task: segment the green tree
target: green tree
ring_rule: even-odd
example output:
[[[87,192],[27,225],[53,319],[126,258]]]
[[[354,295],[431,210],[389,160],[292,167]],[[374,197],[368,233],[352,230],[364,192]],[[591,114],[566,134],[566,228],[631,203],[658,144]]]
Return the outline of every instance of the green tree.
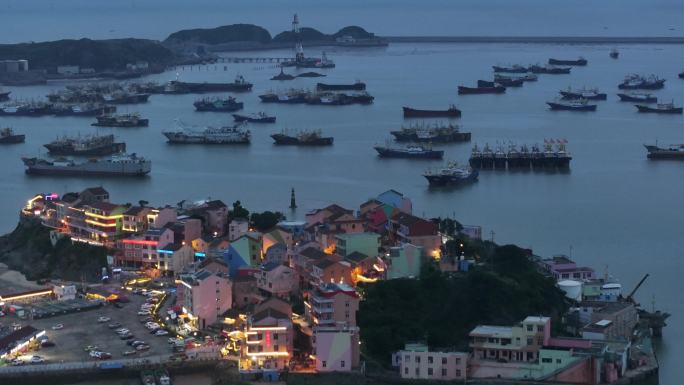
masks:
[[[248,210],[244,208],[239,200],[238,200],[233,203],[233,208],[230,212],[228,216],[229,220],[232,220],[238,218],[249,219],[250,214]]]
[[[265,211],[261,213],[252,213],[250,218],[250,222],[251,226],[257,230],[262,232],[271,229],[276,226],[278,222],[285,220],[284,213],[278,212]]]

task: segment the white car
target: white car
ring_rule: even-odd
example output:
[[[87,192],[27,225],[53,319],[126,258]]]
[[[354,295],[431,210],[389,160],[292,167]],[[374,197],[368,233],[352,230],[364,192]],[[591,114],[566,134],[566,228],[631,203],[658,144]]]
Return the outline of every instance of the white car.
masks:
[[[44,363],[45,361],[46,360],[42,357],[37,355],[33,355],[29,361],[30,363],[35,364],[40,363]]]
[[[155,331],[155,335],[160,336],[164,336],[169,334],[168,331],[162,329]]]
[[[112,319],[109,317],[108,317],[103,316],[99,317],[97,321],[100,323],[103,323],[108,322]]]
[[[61,324],[57,324],[52,326],[52,330],[60,330],[64,328],[64,325],[60,323]]]
[[[152,313],[149,311],[142,311],[142,310],[137,313],[137,314],[142,316],[146,315],[150,315]]]
[[[128,331],[129,331],[129,329],[122,327],[117,329],[114,331],[117,333]]]

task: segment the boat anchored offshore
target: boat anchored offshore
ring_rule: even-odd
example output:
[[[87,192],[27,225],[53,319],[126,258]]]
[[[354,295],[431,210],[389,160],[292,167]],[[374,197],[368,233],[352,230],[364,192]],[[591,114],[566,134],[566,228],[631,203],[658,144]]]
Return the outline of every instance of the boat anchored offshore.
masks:
[[[479,94],[500,94],[505,93],[506,89],[505,87],[487,82],[482,81],[478,81],[478,87],[472,87],[458,86],[458,95]]]
[[[657,97],[651,94],[647,93],[637,93],[631,92],[633,93],[619,93],[617,94],[622,102],[629,102],[650,103],[657,103],[658,99]]]
[[[108,114],[102,115],[97,117],[97,122],[91,124],[92,126],[111,127],[147,127],[149,123],[148,119],[141,118],[138,113],[132,113],[130,114]]]
[[[611,51],[609,55],[611,58],[616,59],[619,57],[619,51],[618,51],[615,49],[611,50]]]
[[[349,90],[364,91],[366,88],[366,83],[359,81],[354,82],[356,83],[348,84],[337,84],[317,83],[317,90],[322,91],[332,91]]]
[[[671,145],[667,148],[659,147],[656,142],[656,145],[644,145],[648,152],[647,157],[649,159],[673,159],[684,160],[684,144]]]
[[[53,112],[55,116],[95,116],[114,113],[117,111],[117,107],[98,103],[85,103],[87,104],[67,105],[57,105],[53,106]]]
[[[536,74],[570,74],[571,70],[571,67],[564,67],[544,66],[534,65],[529,67],[529,71]]]
[[[251,134],[249,130],[244,130],[237,127],[205,127],[199,130],[195,130],[185,127],[178,121],[176,122],[180,129],[175,131],[163,131],[162,134],[167,138],[169,143],[176,144],[215,144],[219,145],[238,144],[249,144],[251,140]]]
[[[667,79],[661,79],[654,75],[650,75],[646,77],[639,75],[635,74],[631,74],[626,76],[622,83],[618,85],[619,89],[633,90],[642,89],[652,90],[664,88],[664,84]]]
[[[494,73],[494,81],[504,85],[503,81],[504,82],[509,81],[516,81],[521,80],[524,82],[533,82],[538,80],[538,76],[534,74],[528,74],[520,76],[508,76]]]
[[[468,167],[462,167],[454,162],[449,162],[446,166],[437,170],[428,170],[422,175],[427,179],[430,186],[442,186],[455,185],[476,182],[479,174],[478,171]]]
[[[451,124],[447,125],[440,123],[436,123],[430,126],[425,124],[417,125],[413,125],[409,127],[403,127],[399,130],[390,132],[395,138],[396,142],[417,142],[440,143],[465,142],[471,139],[471,132],[460,132],[459,126]]]
[[[589,104],[586,99],[579,99],[575,100],[558,100],[554,102],[547,102],[551,110],[556,110],[579,111],[596,111],[598,105],[594,104]]]
[[[416,145],[408,145],[402,148],[394,148],[387,144],[384,146],[375,145],[374,148],[378,153],[379,157],[390,158],[428,159],[442,159],[445,151],[439,150],[433,150],[430,146]]]
[[[151,172],[151,161],[135,154],[121,154],[102,159],[92,159],[79,163],[64,158],[52,161],[40,158],[21,158],[25,165],[27,174],[57,176],[144,176]]]
[[[234,121],[239,122],[262,123],[276,123],[276,116],[270,116],[263,112],[259,112],[255,114],[244,115],[240,114],[232,114]]]
[[[280,81],[291,80],[295,79],[295,75],[294,77],[293,75],[284,73],[282,66],[280,69],[280,73],[272,77],[270,80],[275,80]]]
[[[551,65],[558,65],[579,66],[585,66],[589,63],[588,62],[585,58],[580,57],[580,58],[573,60],[557,59],[551,58],[548,60],[548,64]]]
[[[195,101],[193,104],[196,110],[197,111],[204,112],[208,111],[215,112],[232,112],[237,111],[242,109],[244,105],[242,102],[237,102],[234,97],[229,97],[225,99],[219,98],[205,98]]]
[[[453,105],[449,105],[451,106],[446,110],[426,110],[416,109],[408,107],[403,107],[403,117],[444,117],[457,118],[461,116],[461,111]]]
[[[165,93],[177,94],[190,93],[221,92],[246,92],[251,91],[253,84],[245,80],[243,76],[237,74],[235,81],[231,83],[211,83],[205,82],[201,83],[183,82],[176,80],[169,82]]]
[[[4,128],[0,129],[0,144],[12,144],[23,143],[25,140],[25,134],[15,134],[12,128],[8,128]]]
[[[644,113],[651,113],[674,114],[682,114],[683,110],[681,106],[677,107],[671,102],[669,103],[659,103],[655,106],[643,105],[635,105],[639,112]]]
[[[580,99],[591,100],[607,100],[607,94],[599,92],[597,88],[588,89],[584,88],[577,90],[573,90],[569,87],[567,90],[563,91],[563,90],[559,91],[563,99],[570,100],[576,100]]]
[[[70,155],[93,156],[102,156],[125,152],[126,148],[126,144],[122,142],[116,142],[113,134],[100,136],[96,135],[80,137],[65,137],[44,145],[51,155]]]
[[[475,169],[488,170],[496,169],[499,170],[529,170],[531,166],[534,169],[568,169],[572,158],[566,148],[567,140],[552,140],[544,140],[544,149],[542,152],[537,145],[533,145],[530,151],[526,145],[518,146],[511,144],[506,152],[501,145],[493,152],[487,143],[482,150],[476,145],[473,147],[469,161],[470,165]]]
[[[288,145],[311,146],[328,146],[333,144],[334,139],[331,137],[323,137],[320,130],[306,131],[297,132],[293,134],[290,134],[284,130],[279,133],[273,134],[271,135],[276,145]]]
[[[503,73],[525,73],[529,72],[527,67],[526,67],[519,65],[514,65],[512,66],[492,66],[494,72]]]

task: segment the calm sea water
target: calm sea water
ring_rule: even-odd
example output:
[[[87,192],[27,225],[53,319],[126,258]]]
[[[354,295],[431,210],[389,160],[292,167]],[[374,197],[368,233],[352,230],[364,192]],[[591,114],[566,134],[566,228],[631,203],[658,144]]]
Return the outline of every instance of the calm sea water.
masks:
[[[142,198],[154,204],[174,203],[184,199],[219,198],[229,203],[238,199],[254,210],[282,210],[292,218],[302,218],[306,211],[335,201],[353,208],[366,199],[391,187],[412,198],[417,215],[453,215],[464,223],[482,225],[487,238],[493,232],[496,242],[514,242],[545,256],[569,252],[577,261],[618,277],[628,291],[647,271],[651,276],[636,297],[649,307],[654,297],[658,308],[674,313],[659,348],[662,384],[678,384],[678,357],[684,354],[682,259],[682,198],[684,191],[682,163],[648,161],[642,143],[684,143],[684,118],[680,116],[641,115],[631,104],[617,102],[617,85],[626,73],[653,73],[668,78],[666,89],[655,92],[663,100],[684,104],[684,82],[675,76],[684,68],[684,52],[680,46],[619,46],[620,60],[609,59],[607,46],[511,45],[397,45],[382,49],[348,50],[337,48],[327,52],[338,67],[327,72],[326,82],[365,81],[377,101],[371,106],[328,107],[261,104],[256,95],[267,90],[315,86],[316,78],[279,83],[267,80],[278,71],[269,64],[235,64],[181,69],[154,76],[153,80],[166,81],[177,77],[190,81],[230,81],[238,72],[255,84],[253,93],[238,95],[247,112],[264,111],[277,115],[278,125],[252,126],[253,143],[248,147],[168,146],[160,131],[173,128],[175,118],[190,124],[228,124],[227,115],[193,112],[194,96],[153,95],[147,105],[122,107],[120,111],[139,111],[151,120],[150,128],[97,130],[101,133],[113,133],[128,143],[129,150],[153,159],[153,175],[141,180],[123,180],[29,177],[24,174],[20,156],[40,154],[43,145],[59,135],[96,132],[88,118],[0,118],[0,124],[28,134],[26,144],[0,147],[0,231],[12,230],[18,209],[33,193],[73,191],[100,184],[109,189],[114,201],[135,203]],[[298,11],[312,25],[330,32],[353,21],[381,34],[446,34],[629,35],[676,35],[683,5],[673,1],[643,3],[608,1],[595,5],[591,12],[579,5],[590,2],[554,2],[524,1],[527,7],[516,9],[507,2],[490,0],[483,2],[432,2],[418,10],[406,1],[389,10],[383,0],[362,9],[338,5],[332,10],[312,2],[274,3],[264,9],[262,2],[200,2],[195,9],[177,2],[140,1],[109,3],[41,1],[50,11],[11,0],[0,5],[0,35],[6,42],[81,36],[139,36],[157,38],[182,27],[217,25],[242,21],[263,24],[273,32],[286,28],[291,12]],[[478,183],[458,189],[432,190],[420,175],[426,168],[440,166],[440,162],[377,159],[372,146],[389,138],[389,130],[402,126],[401,105],[444,109],[452,102],[463,110],[462,129],[473,133],[474,143],[542,143],[545,138],[567,138],[574,159],[569,174],[483,172]],[[589,59],[589,67],[573,69],[572,75],[540,76],[540,81],[500,95],[457,96],[456,86],[491,78],[491,64],[545,62],[548,57],[575,57],[581,55]],[[566,87],[596,86],[610,95],[595,113],[550,112],[544,103]],[[281,129],[319,129],[336,138],[333,148],[274,148],[269,134]],[[15,97],[39,99],[63,83],[11,89]],[[472,144],[443,145],[448,160],[467,161]],[[293,214],[287,209],[290,188],[295,187],[300,208]],[[290,51],[271,51],[244,55],[291,56]],[[524,19],[525,23],[513,23],[514,15]],[[318,55],[320,50],[309,49],[307,54]],[[482,20],[467,25],[462,20]]]

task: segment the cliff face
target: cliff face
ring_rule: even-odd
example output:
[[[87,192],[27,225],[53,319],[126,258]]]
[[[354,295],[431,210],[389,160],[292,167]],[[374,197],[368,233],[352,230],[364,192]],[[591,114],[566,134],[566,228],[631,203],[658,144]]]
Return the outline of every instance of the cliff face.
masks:
[[[165,67],[173,62],[174,54],[156,41],[140,39],[125,39],[99,40],[81,39],[79,40],[61,40],[49,42],[13,44],[0,45],[0,60],[7,59],[29,59],[30,69],[39,69],[54,70],[55,67],[63,65],[77,65],[83,68],[93,68],[97,71],[112,70],[122,70],[126,68],[126,64],[144,60],[154,67]]]
[[[84,278],[89,281],[97,281],[102,267],[106,266],[106,257],[107,253],[106,248],[71,242],[67,237],[59,240],[54,247],[50,240],[50,231],[35,220],[22,220],[12,233],[0,237],[0,262],[4,263],[11,269],[21,271],[30,281],[42,278],[58,278],[66,280],[80,280]]]

